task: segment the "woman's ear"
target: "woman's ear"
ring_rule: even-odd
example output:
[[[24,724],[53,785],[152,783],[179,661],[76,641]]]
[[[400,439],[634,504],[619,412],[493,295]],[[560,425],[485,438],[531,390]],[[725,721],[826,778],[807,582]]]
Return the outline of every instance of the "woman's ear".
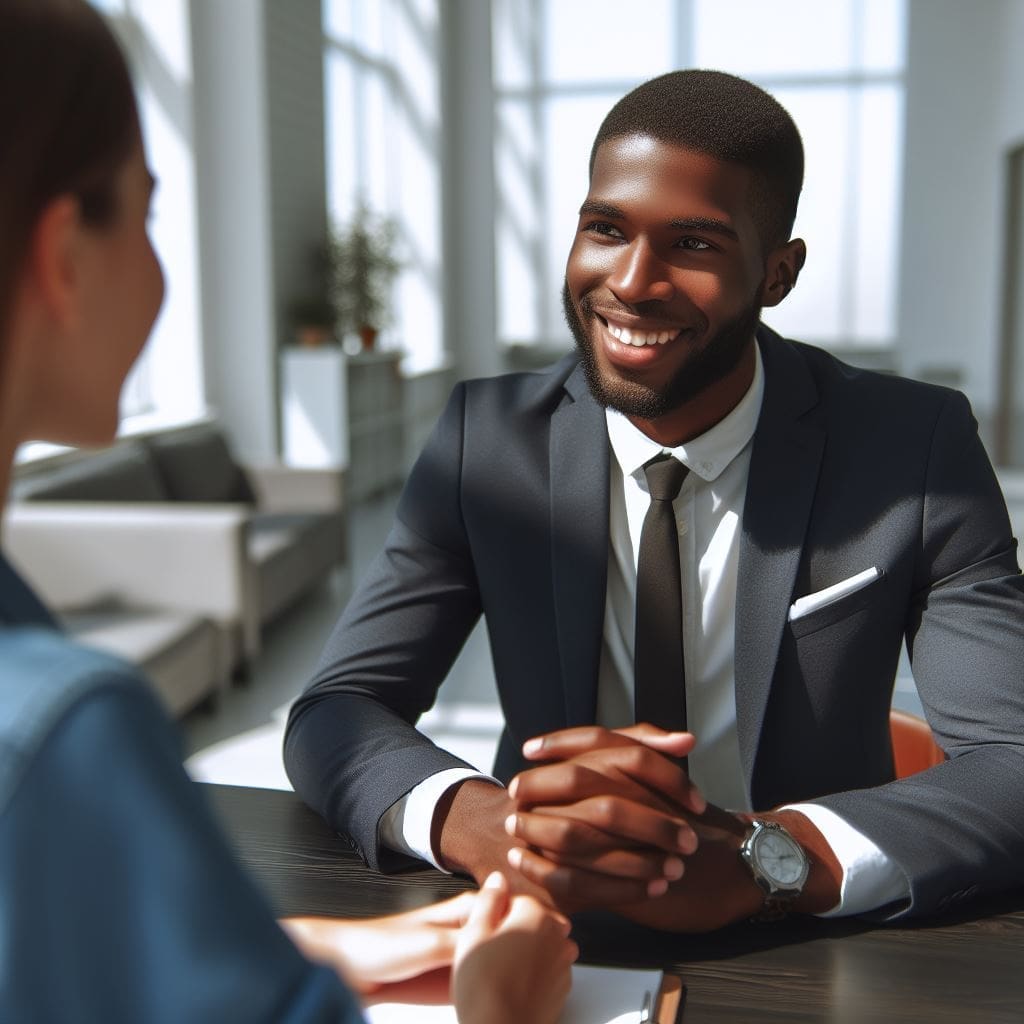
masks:
[[[32,237],[29,258],[27,265],[30,286],[44,310],[56,325],[67,328],[74,327],[80,318],[83,291],[84,249],[86,240],[83,234],[78,200],[73,196],[64,195],[51,200],[38,219]]]
[[[769,307],[778,305],[789,293],[795,285],[806,258],[806,245],[802,239],[796,238],[771,251],[766,259],[766,270],[761,299],[762,306]]]

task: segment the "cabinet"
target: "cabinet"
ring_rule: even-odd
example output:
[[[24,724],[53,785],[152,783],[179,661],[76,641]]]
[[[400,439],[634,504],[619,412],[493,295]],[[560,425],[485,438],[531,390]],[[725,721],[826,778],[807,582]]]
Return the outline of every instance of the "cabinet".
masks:
[[[391,352],[365,352],[349,357],[348,374],[349,434],[349,462],[348,488],[352,498],[358,500],[399,485],[405,477],[404,396],[404,382],[400,367],[402,353]]]
[[[282,445],[285,462],[297,466],[339,465],[346,468],[346,492],[351,500],[360,500],[400,484],[405,475],[404,382],[400,368],[402,353],[391,351],[347,355],[338,347],[319,349],[286,349],[282,355]]]

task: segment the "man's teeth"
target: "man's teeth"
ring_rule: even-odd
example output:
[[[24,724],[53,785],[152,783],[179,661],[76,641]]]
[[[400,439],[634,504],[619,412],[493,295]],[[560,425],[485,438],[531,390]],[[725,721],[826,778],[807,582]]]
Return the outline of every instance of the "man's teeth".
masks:
[[[677,331],[646,332],[620,328],[608,323],[609,333],[622,343],[638,347],[657,344],[663,345],[676,336]]]

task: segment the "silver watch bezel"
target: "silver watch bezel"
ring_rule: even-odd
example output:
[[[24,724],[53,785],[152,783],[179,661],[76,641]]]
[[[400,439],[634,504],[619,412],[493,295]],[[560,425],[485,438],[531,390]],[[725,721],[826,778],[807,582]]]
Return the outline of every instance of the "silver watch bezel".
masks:
[[[740,856],[747,865],[755,881],[769,899],[790,902],[802,894],[809,874],[810,863],[806,852],[797,840],[780,824],[776,822],[753,819],[751,831],[746,835],[740,848]],[[800,859],[802,865],[799,878],[791,883],[781,882],[767,871],[759,857],[758,848],[766,833],[778,834],[793,847]]]

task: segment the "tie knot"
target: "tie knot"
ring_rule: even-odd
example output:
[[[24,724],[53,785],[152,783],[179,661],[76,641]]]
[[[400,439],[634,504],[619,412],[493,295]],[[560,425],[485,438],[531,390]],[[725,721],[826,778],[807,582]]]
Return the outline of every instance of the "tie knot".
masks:
[[[647,479],[648,487],[652,499],[664,501],[674,501],[679,492],[685,477],[689,469],[679,461],[670,455],[662,454],[645,464],[643,468]]]

